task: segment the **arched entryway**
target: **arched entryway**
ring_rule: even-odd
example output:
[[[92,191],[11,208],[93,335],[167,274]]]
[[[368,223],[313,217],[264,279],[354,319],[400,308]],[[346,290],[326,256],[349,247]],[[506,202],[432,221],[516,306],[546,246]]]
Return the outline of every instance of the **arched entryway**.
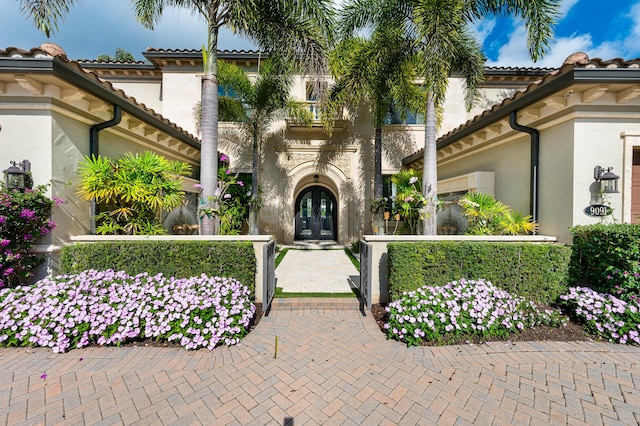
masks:
[[[295,240],[338,240],[337,232],[338,228],[337,223],[338,208],[335,196],[328,188],[316,185],[305,188],[296,198],[295,209]]]

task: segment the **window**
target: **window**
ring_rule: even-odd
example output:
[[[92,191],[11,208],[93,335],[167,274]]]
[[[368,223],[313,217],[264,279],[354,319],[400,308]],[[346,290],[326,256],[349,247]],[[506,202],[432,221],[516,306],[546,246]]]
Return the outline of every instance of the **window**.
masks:
[[[387,205],[385,211],[392,211],[394,207],[395,203],[396,192],[396,188],[395,184],[391,180],[392,175],[384,175],[382,180],[383,184],[383,197],[386,197],[388,200]]]
[[[417,111],[413,112],[408,109],[405,112],[405,119],[403,120],[401,116],[400,111],[394,106],[392,106],[385,119],[385,124],[404,124],[408,125],[415,124],[425,124],[425,120],[424,113]]]
[[[314,120],[319,120],[320,118],[319,110],[318,105],[318,96],[317,98],[318,86],[321,85],[326,91],[327,87],[326,82],[306,82],[306,101],[309,106],[310,111]]]

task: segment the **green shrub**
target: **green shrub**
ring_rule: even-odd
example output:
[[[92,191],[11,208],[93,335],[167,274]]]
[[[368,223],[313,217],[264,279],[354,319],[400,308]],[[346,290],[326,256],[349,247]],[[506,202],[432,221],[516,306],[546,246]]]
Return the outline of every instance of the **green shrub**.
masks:
[[[566,292],[568,268],[571,252],[570,247],[552,244],[450,241],[434,242],[400,242],[388,244],[389,284],[389,292],[391,300],[397,300],[403,292],[416,290],[424,285],[441,286],[463,278],[477,280],[483,279],[490,281],[504,290],[537,302],[549,304],[555,302],[558,296]]]
[[[597,291],[605,293],[612,293],[613,287],[620,283],[616,280],[607,279],[612,270],[632,271],[640,259],[640,224],[595,224],[597,225],[579,226],[571,228],[573,239],[573,250],[569,271],[571,283],[589,286]]]
[[[256,259],[252,242],[179,241],[114,241],[110,242],[82,243],[63,247],[61,255],[61,274],[72,274],[91,269],[100,270],[123,270],[132,275],[147,272],[151,275],[161,273],[167,277],[186,278],[203,274],[236,279],[249,288],[253,298],[255,290]]]

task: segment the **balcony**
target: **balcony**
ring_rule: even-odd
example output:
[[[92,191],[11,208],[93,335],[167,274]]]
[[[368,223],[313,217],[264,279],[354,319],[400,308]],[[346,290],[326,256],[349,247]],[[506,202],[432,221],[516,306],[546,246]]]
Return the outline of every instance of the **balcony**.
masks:
[[[287,128],[292,131],[319,131],[324,130],[324,125],[321,119],[318,104],[316,101],[306,101],[307,107],[311,113],[313,120],[310,126],[305,123],[292,118],[286,118]],[[333,121],[333,132],[343,131],[349,121],[344,118],[344,111],[340,110],[339,114]]]

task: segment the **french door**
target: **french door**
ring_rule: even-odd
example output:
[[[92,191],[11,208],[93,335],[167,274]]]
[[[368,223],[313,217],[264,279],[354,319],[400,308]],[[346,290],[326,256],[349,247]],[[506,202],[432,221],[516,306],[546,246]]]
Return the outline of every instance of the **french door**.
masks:
[[[295,207],[295,239],[300,240],[337,240],[337,205],[336,200],[332,193],[326,188],[319,186],[313,186],[306,189],[297,196]]]

